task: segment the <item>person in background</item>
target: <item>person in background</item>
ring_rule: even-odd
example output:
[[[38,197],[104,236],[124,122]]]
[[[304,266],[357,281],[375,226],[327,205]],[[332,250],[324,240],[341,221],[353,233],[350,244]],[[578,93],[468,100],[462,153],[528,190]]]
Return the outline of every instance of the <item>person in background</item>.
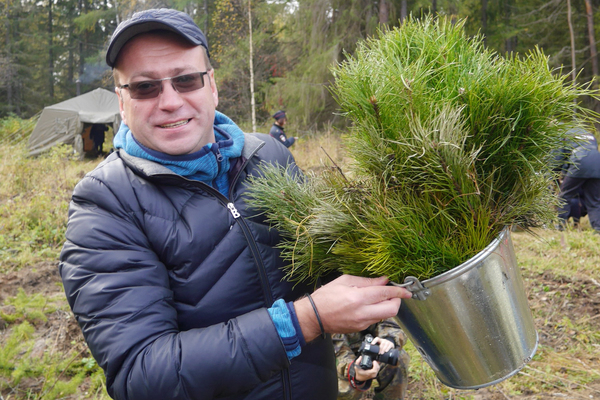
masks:
[[[216,110],[219,98],[206,37],[189,15],[169,8],[138,12],[118,25],[110,40],[105,60],[112,69],[123,122],[114,139],[115,151],[81,180],[73,191],[65,242],[60,257],[59,270],[66,296],[92,354],[105,373],[107,393],[116,400],[165,399],[176,400],[221,398],[255,400],[293,399],[334,400],[337,396],[335,356],[330,334],[359,331],[380,320],[397,314],[401,299],[412,296],[408,290],[387,285],[387,277],[369,279],[343,275],[320,287],[314,284],[296,284],[283,279],[284,260],[280,257],[279,236],[268,224],[267,218],[245,201],[250,178],[260,175],[260,163],[279,164],[299,179],[299,171],[289,150],[268,135],[244,133],[231,119]]]
[[[293,137],[287,138],[287,137],[284,131],[284,127],[287,122],[287,117],[285,111],[280,110],[272,116],[275,120],[270,130],[269,134],[273,137],[278,140],[282,143],[288,148],[292,146],[299,137]]]
[[[579,146],[573,149],[569,158],[568,166],[561,183],[559,196],[562,201],[562,204],[558,211],[559,218],[562,222],[561,227],[565,225],[567,221],[570,217],[579,218],[583,209],[587,214],[591,225],[596,233],[600,233],[600,154],[595,136],[588,132],[582,131],[578,132]],[[580,204],[580,209],[575,208]]]
[[[390,318],[372,325],[365,330],[359,332],[347,334],[334,334],[332,337],[336,354],[336,359],[338,378],[338,400],[363,400],[367,399],[384,400],[401,400],[405,397],[408,381],[408,366],[410,358],[403,348],[407,340],[404,333],[394,318]],[[359,367],[362,357],[358,352],[367,334],[375,337],[371,343],[380,346],[380,355],[394,348],[399,351],[398,364],[394,366],[388,363],[380,363],[373,360],[373,368],[369,370],[364,370]]]
[[[105,139],[105,132],[108,131],[108,127],[104,124],[93,124],[90,130],[90,137],[94,143],[94,147],[93,151],[95,155],[103,155],[103,146]]]

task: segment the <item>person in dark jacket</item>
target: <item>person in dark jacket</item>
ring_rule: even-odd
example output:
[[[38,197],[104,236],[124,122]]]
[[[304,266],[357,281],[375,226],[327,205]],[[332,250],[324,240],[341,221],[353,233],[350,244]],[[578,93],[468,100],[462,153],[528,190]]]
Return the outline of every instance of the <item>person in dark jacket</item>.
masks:
[[[281,110],[272,115],[275,121],[270,130],[269,134],[278,140],[282,143],[288,148],[292,146],[298,138],[294,137],[287,138],[287,137],[284,131],[285,124],[287,123],[287,117],[285,111]]]
[[[586,210],[592,228],[598,233],[600,233],[600,154],[595,136],[587,132],[583,132],[578,138],[582,142],[573,150],[569,159],[568,167],[561,183],[559,197],[564,201],[559,210],[559,218],[565,223],[570,217],[577,218],[582,215],[581,210]],[[573,206],[581,204],[581,209]]]
[[[94,143],[94,147],[93,151],[95,155],[103,155],[103,146],[105,138],[105,133],[109,128],[104,124],[93,124],[90,130],[90,137]]]
[[[111,37],[106,56],[107,64],[112,68],[123,122],[114,139],[115,151],[80,181],[73,192],[65,243],[60,256],[59,270],[68,301],[94,358],[105,372],[107,391],[114,399],[336,399],[337,387],[334,352],[330,334],[359,331],[380,320],[397,314],[401,299],[410,297],[410,291],[387,285],[386,277],[369,279],[343,275],[316,289],[313,285],[295,285],[283,279],[278,233],[270,228],[265,218],[245,201],[250,178],[260,175],[259,164],[267,162],[288,168],[291,174],[300,174],[289,151],[268,135],[243,133],[235,123],[216,110],[218,95],[206,38],[188,15],[171,9],[141,11],[119,25]]]

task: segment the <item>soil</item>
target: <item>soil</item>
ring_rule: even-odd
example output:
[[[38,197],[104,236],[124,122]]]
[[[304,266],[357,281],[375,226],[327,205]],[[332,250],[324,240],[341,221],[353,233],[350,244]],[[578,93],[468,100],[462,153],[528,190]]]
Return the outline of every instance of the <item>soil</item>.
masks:
[[[581,335],[590,332],[600,332],[600,282],[588,277],[565,278],[548,272],[543,274],[531,273],[525,271],[523,277],[539,335],[539,349],[550,348],[568,355],[569,349],[582,340]],[[56,263],[45,262],[30,267],[0,275],[0,305],[8,298],[17,295],[20,287],[29,295],[39,293],[49,298],[64,296]],[[475,391],[450,391],[450,395],[438,398],[458,398],[471,397],[476,400],[487,399],[493,400],[510,399],[600,399],[600,380],[586,383],[585,388],[578,384],[560,388],[547,385],[536,388],[524,388],[516,393],[506,393],[497,385]],[[48,315],[48,321],[36,324],[36,342],[33,353],[41,354],[45,351],[66,351],[76,349],[81,352],[82,356],[89,357],[82,335],[71,313],[64,310],[59,310]],[[591,341],[590,348],[597,350],[587,353],[574,355],[583,366],[597,370],[600,368],[600,343]],[[423,381],[410,378],[407,399],[419,399],[430,398],[423,395]],[[586,332],[577,332],[565,322],[565,318],[585,324]],[[27,385],[35,393],[41,384],[39,380],[21,381],[20,386]],[[10,327],[0,318],[0,343]],[[565,381],[569,381],[567,371],[563,371],[565,375]],[[4,305],[0,307],[4,312],[8,306]]]

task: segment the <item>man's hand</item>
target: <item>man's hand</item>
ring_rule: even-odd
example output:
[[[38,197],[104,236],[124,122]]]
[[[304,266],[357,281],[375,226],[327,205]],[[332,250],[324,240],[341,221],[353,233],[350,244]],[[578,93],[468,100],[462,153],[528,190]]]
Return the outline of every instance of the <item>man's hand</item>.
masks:
[[[391,350],[395,347],[393,342],[389,340],[377,337],[375,337],[371,343],[371,344],[380,346],[379,347],[379,354],[383,354]]]
[[[376,360],[373,360],[372,363],[373,367],[368,370],[364,370],[359,367],[362,359],[362,354],[355,362],[355,378],[360,381],[365,381],[376,378],[381,367],[380,363]],[[391,350],[395,347],[393,342],[389,340],[377,337],[370,343],[379,346],[379,354],[383,354]]]
[[[365,278],[348,275],[344,275],[318,289],[311,295],[321,319],[325,332],[330,333],[347,333],[360,331],[377,322],[397,315],[402,298],[410,298],[412,293],[403,288],[392,286],[386,286],[388,281],[387,277],[373,278]],[[307,343],[320,335],[321,331],[314,311],[308,299],[302,298],[294,303],[302,332]]]
[[[360,363],[362,359],[362,356],[359,356],[357,360],[354,363],[353,367],[355,371],[355,378],[356,380],[364,382],[368,380],[376,378],[380,369],[380,363],[374,359],[372,363],[372,368],[368,370],[365,370],[359,367]]]

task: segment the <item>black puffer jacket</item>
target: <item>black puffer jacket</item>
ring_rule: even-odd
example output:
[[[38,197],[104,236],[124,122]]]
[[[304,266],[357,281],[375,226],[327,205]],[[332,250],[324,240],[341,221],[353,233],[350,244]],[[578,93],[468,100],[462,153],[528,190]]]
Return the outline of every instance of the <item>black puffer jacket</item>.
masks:
[[[278,242],[278,235],[248,209],[244,199],[248,176],[259,174],[256,167],[263,160],[285,165],[291,162],[291,155],[283,146],[267,135],[247,135],[242,157],[238,159],[236,176],[231,176],[230,201],[203,183],[186,179],[155,163],[130,156],[121,151],[112,155],[81,181],[75,189],[70,207],[66,242],[61,255],[60,271],[68,300],[92,353],[106,373],[108,393],[116,399],[294,399],[298,400],[335,399],[337,394],[335,360],[331,340],[317,339],[303,348],[300,356],[288,361],[284,347],[266,309],[277,299],[294,300],[310,289],[283,282],[279,252],[272,247]]]

